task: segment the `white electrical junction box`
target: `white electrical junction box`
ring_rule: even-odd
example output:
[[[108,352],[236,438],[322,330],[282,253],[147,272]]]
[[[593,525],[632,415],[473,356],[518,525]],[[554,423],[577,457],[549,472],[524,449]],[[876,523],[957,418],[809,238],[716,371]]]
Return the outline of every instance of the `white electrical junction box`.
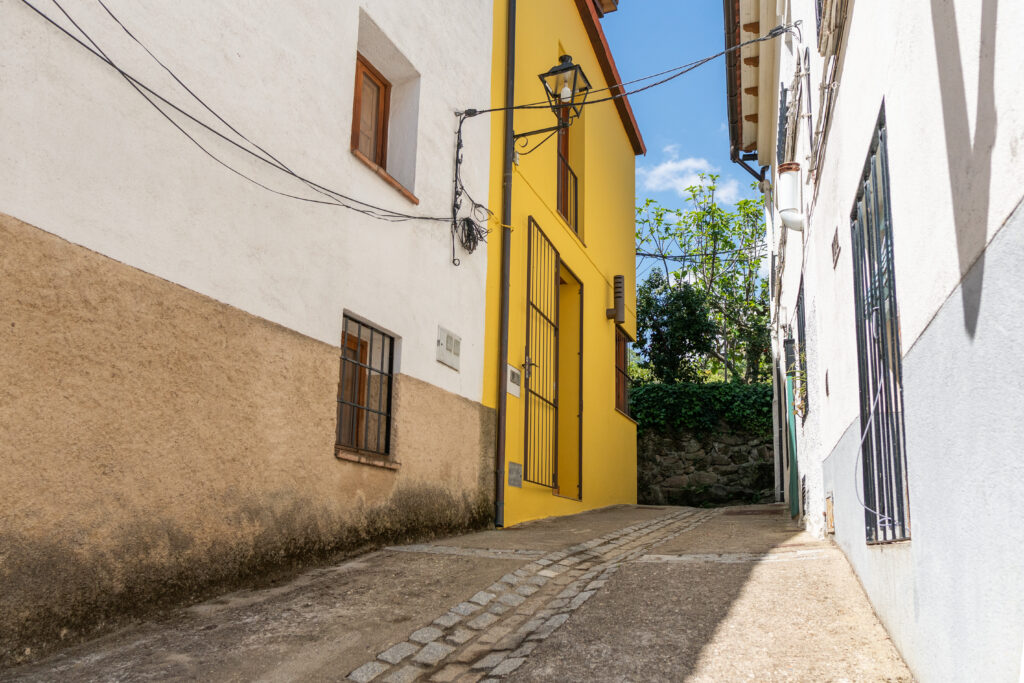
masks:
[[[457,371],[460,369],[461,343],[461,337],[443,327],[438,326],[436,360],[448,366]]]

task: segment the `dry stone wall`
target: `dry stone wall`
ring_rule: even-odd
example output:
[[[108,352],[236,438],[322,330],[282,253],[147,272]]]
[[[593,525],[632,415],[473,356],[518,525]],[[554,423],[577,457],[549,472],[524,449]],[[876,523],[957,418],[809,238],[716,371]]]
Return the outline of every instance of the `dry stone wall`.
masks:
[[[702,506],[773,501],[774,475],[774,460],[772,438],[724,429],[704,435],[683,431],[668,432],[648,429],[640,436],[638,444],[638,501],[642,504],[662,504]]]

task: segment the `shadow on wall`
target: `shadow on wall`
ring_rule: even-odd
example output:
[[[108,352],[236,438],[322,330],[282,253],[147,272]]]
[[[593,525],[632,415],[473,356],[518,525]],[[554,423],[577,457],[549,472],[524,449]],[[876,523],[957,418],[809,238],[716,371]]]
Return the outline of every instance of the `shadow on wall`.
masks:
[[[971,135],[963,63],[953,2],[946,0],[931,0],[931,10],[944,122],[948,169],[961,276],[965,274],[976,264],[977,277],[972,279],[974,286],[961,287],[965,329],[972,338],[975,333],[981,305],[990,190],[992,173],[991,159],[997,128],[994,88],[995,43],[998,0],[982,0],[981,30],[977,96],[973,140]]]

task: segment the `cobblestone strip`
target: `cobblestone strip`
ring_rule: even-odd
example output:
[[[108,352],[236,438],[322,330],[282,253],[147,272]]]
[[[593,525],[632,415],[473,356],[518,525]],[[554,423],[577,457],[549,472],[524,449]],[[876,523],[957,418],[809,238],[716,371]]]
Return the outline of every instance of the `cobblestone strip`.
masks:
[[[390,683],[421,680],[470,682],[501,679],[517,670],[537,646],[565,623],[573,613],[601,589],[622,563],[636,560],[653,548],[699,525],[719,511],[713,510],[683,509],[648,521],[637,523],[591,540],[540,556],[450,609],[428,625],[411,633],[407,640],[390,647],[348,674],[348,679],[360,683],[375,681]]]
[[[531,559],[543,556],[546,551],[540,550],[523,549],[519,550],[466,548],[449,546],[438,546],[427,544],[412,544],[404,546],[390,546],[383,549],[392,551],[477,557],[487,559]]]

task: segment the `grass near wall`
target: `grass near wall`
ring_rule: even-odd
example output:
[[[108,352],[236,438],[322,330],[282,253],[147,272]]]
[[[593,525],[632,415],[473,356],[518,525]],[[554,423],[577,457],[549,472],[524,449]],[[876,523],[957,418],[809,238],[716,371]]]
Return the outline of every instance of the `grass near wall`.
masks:
[[[632,389],[630,399],[632,416],[638,423],[638,432],[675,430],[703,434],[719,431],[724,427],[755,436],[769,437],[772,429],[772,384],[710,383],[679,383],[675,384],[647,384]]]

